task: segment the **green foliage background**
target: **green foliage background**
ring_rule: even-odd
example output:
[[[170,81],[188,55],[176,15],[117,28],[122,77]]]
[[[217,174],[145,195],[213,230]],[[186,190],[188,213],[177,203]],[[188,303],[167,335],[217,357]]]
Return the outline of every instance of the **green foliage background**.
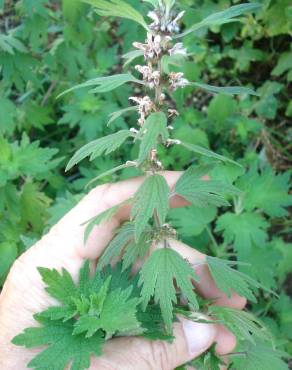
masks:
[[[213,206],[203,210],[194,207],[171,211],[171,221],[185,236],[185,241],[206,253],[225,258],[236,249],[241,261],[252,263],[251,267],[243,267],[268,288],[275,289],[280,298],[270,298],[262,292],[257,303],[249,306],[275,333],[278,343],[283,349],[291,352],[292,326],[292,249],[289,240],[291,225],[286,207],[292,204],[288,194],[291,162],[292,114],[291,88],[292,74],[292,7],[289,0],[262,0],[263,8],[256,16],[249,15],[240,22],[232,23],[188,36],[186,43],[193,59],[184,64],[184,73],[189,80],[209,82],[215,85],[250,85],[260,94],[260,98],[250,97],[235,98],[223,95],[214,96],[187,88],[176,93],[176,103],[182,113],[175,123],[176,136],[227,155],[243,164],[245,170],[223,165],[211,175],[229,182],[234,180],[243,193],[224,214],[217,215]],[[105,95],[92,96],[83,89],[56,100],[56,96],[65,89],[90,78],[120,72],[122,64],[120,56],[129,50],[133,41],[143,40],[144,32],[138,25],[126,21],[118,22],[111,19],[102,19],[78,0],[30,0],[10,1],[0,0],[0,240],[0,286],[5,280],[6,274],[16,257],[28,248],[69,210],[85,193],[84,186],[96,175],[130,158],[126,145],[110,158],[97,159],[91,164],[85,161],[65,175],[64,170],[65,164],[74,152],[88,141],[120,129],[135,126],[135,119],[120,118],[107,127],[108,114],[128,106],[128,97],[133,94],[130,86],[125,86]],[[184,23],[189,26],[209,14],[240,2],[225,0],[181,0],[182,6],[188,8]],[[161,151],[160,156],[166,168],[179,170],[198,159],[183,149],[171,148],[167,152]],[[135,169],[126,169],[121,174],[108,177],[103,181],[113,181],[135,175]],[[134,0],[130,2],[138,8],[143,5]]]

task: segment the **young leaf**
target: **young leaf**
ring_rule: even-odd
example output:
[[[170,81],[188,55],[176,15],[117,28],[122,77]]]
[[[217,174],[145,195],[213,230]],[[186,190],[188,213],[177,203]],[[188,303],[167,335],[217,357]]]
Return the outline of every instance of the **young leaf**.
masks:
[[[118,74],[110,76],[94,78],[66,90],[59,94],[57,98],[59,98],[64,95],[68,93],[76,90],[82,88],[91,87],[90,93],[98,93],[107,92],[111,91],[124,84],[130,82],[134,82],[140,84],[144,84],[143,81],[137,79],[129,73],[124,74]]]
[[[213,169],[214,165],[201,165],[203,166],[191,167],[179,178],[176,184],[174,192],[187,200],[193,204],[199,207],[205,207],[211,205],[218,206],[228,206],[229,204],[224,197],[226,193],[233,194],[237,194],[238,190],[231,185],[226,184],[219,181],[213,180],[207,180],[202,179],[202,176],[207,174]]]
[[[176,285],[180,288],[182,295],[186,298],[193,309],[198,309],[198,303],[193,288],[192,280],[198,280],[193,268],[175,251],[169,248],[162,248],[153,252],[140,271],[139,285],[142,285],[141,298],[142,296],[142,304],[145,310],[152,296],[154,297],[154,301],[160,305],[162,316],[168,332],[171,332],[171,326],[173,318],[173,303],[177,303],[176,290],[174,284],[174,278],[176,282]]]
[[[191,82],[189,85],[194,86],[207,91],[217,94],[238,95],[245,94],[258,96],[260,95],[250,88],[238,86],[233,86],[221,87],[209,85],[208,84]]]
[[[135,229],[135,238],[137,242],[143,231],[146,227],[151,217],[156,214],[160,223],[163,224],[165,220],[169,206],[169,188],[165,179],[163,176],[156,174],[148,177],[137,191],[134,197],[133,204],[131,212],[131,217],[134,221]]]
[[[144,19],[140,13],[127,3],[121,0],[83,0],[84,2],[94,6],[97,13],[102,16],[111,17],[111,16],[124,18],[132,20],[138,23],[143,26],[148,31],[148,27]]]
[[[87,224],[84,235],[84,241],[86,242],[90,234],[94,227],[98,225],[111,219],[123,205],[127,204],[131,200],[127,200],[117,205],[110,208],[101,213],[89,220],[83,224]]]
[[[256,317],[250,313],[242,310],[232,308],[217,306],[209,306],[208,310],[210,315],[220,321],[236,336],[238,340],[247,340],[255,344],[255,338],[263,340],[271,341],[272,338],[270,333]]]
[[[90,156],[90,160],[92,160],[99,156],[103,155],[103,154],[107,155],[114,151],[120,146],[121,146],[128,137],[132,136],[132,133],[128,130],[122,130],[115,133],[101,138],[90,142],[78,150],[70,160],[66,167],[66,171],[68,171],[74,166],[87,157]]]
[[[138,159],[138,163],[142,163],[149,155],[152,149],[156,149],[159,139],[164,143],[165,143],[169,136],[167,125],[167,119],[165,114],[161,112],[157,112],[159,113],[154,113],[149,116],[146,120],[141,130],[141,134],[143,135],[141,139],[142,141],[140,145],[139,155]]]
[[[260,8],[262,6],[257,3],[244,3],[246,4],[241,4],[230,7],[223,11],[218,12],[210,15],[204,19],[200,22],[194,25],[182,33],[176,36],[175,38],[182,37],[187,35],[204,27],[208,27],[228,23],[231,21],[237,21],[234,18],[246,13],[254,11]]]
[[[233,291],[253,302],[256,302],[256,299],[253,293],[253,289],[257,289],[261,287],[259,283],[245,274],[230,267],[233,263],[233,262],[220,259],[213,257],[208,256],[206,260],[212,277],[215,283],[219,289],[230,298]]]
[[[180,141],[179,140],[179,145],[181,145],[187,149],[201,155],[212,158],[217,159],[224,162],[229,162],[238,166],[242,166],[241,165],[234,161],[228,158],[216,153],[209,150],[205,148],[198,145],[193,144]]]
[[[65,323],[61,321],[52,321],[45,319],[36,318],[42,325],[41,327],[25,329],[23,333],[15,337],[12,341],[13,344],[20,346],[24,346],[27,348],[41,347],[48,344],[48,347],[38,354],[29,363],[27,367],[37,369],[46,369],[63,370],[72,361],[71,370],[81,370],[88,369],[90,365],[90,359],[91,355],[101,355],[101,351],[104,340],[102,332],[98,332],[93,336],[87,340],[83,335],[72,335],[73,329],[73,321]]]

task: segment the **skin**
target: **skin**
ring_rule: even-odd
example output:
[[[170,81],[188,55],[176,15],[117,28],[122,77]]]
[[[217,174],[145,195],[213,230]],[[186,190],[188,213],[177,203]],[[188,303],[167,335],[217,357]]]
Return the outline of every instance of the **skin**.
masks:
[[[38,353],[39,349],[30,350],[11,344],[12,338],[28,327],[36,325],[32,314],[42,311],[51,305],[55,305],[56,301],[46,293],[39,274],[36,268],[40,266],[59,270],[64,266],[77,281],[79,270],[85,259],[89,259],[93,270],[98,258],[113,236],[114,230],[123,222],[129,218],[130,207],[125,206],[110,221],[95,227],[84,246],[84,222],[101,212],[133,196],[143,181],[143,177],[129,180],[113,184],[106,184],[95,188],[74,208],[67,214],[37,243],[17,259],[10,271],[0,297],[0,369],[17,370],[27,369],[26,364]],[[215,342],[218,354],[225,355],[231,352],[235,347],[236,341],[233,335],[225,328],[218,325],[200,324],[200,334],[209,333],[208,341],[204,344],[204,348],[191,352],[184,330],[186,323],[182,320],[174,325],[174,333],[176,338],[172,344],[158,341],[153,342],[138,338],[119,338],[111,340],[105,345],[103,355],[99,358],[92,358],[90,369],[109,370],[135,370],[139,363],[139,370],[171,370],[199,355]],[[215,299],[215,304],[242,309],[246,303],[245,299],[235,294],[229,299],[216,288],[206,266],[201,265],[195,269],[200,278],[200,282],[196,284],[196,289],[203,297]],[[195,265],[204,260],[205,256],[196,250],[175,240],[170,240],[171,247]],[[172,189],[181,173],[176,172],[164,172],[163,175]],[[170,201],[171,207],[180,207],[186,205],[185,201],[178,197],[173,197]]]

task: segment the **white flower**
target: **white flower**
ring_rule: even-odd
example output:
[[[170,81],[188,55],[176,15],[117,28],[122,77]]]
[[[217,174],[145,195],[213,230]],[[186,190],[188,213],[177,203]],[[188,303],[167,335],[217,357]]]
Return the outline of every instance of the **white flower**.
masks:
[[[143,75],[143,80],[147,82],[148,83],[148,87],[151,89],[159,85],[160,81],[160,72],[158,71],[153,71],[152,66],[145,66],[137,65],[136,64],[135,69]]]
[[[169,74],[169,78],[170,84],[172,89],[175,90],[178,88],[182,88],[188,85],[189,83],[189,81],[183,77],[184,75],[184,74],[180,72],[178,73],[172,72]]]
[[[181,55],[186,56],[187,54],[187,49],[183,47],[183,43],[176,43],[169,51],[169,55]]]
[[[154,107],[154,103],[151,100],[149,96],[146,96],[141,98],[139,97],[130,97],[129,99],[137,104],[137,109],[140,115],[140,117],[138,121],[141,126],[144,124],[146,117],[150,114]]]

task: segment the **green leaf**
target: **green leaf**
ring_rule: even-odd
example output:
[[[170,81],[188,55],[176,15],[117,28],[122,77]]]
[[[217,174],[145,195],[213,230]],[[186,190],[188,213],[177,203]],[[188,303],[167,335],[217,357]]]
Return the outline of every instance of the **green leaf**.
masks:
[[[18,255],[17,245],[15,243],[9,242],[3,242],[1,243],[0,244],[0,283],[1,285],[4,279],[5,279],[6,275],[8,272],[10,267]]]
[[[258,172],[256,168],[252,167],[246,175],[240,178],[238,185],[244,191],[243,206],[247,211],[252,211],[257,208],[263,211],[271,217],[279,217],[288,216],[288,211],[284,208],[292,205],[292,197],[289,193],[291,173],[289,171],[279,174],[275,174],[271,168],[267,167],[261,172]]]
[[[130,242],[134,240],[135,236],[134,233],[135,229],[133,224],[131,223],[126,223],[118,230],[117,231],[115,236],[111,241],[103,253],[98,262],[98,268],[100,269],[109,264],[113,258],[116,258],[120,256],[123,250]]]
[[[217,94],[238,95],[245,94],[258,96],[260,95],[250,88],[238,86],[233,86],[221,87],[200,83],[190,82],[189,86],[194,86],[207,91]]]
[[[287,356],[287,354],[277,350],[268,344],[257,341],[256,345],[249,344],[247,348],[243,348],[244,352],[244,355],[239,357],[231,357],[233,361],[232,363],[233,367],[235,365],[236,370],[289,370],[288,364],[283,361],[282,358]]]
[[[132,265],[139,259],[143,259],[146,255],[147,251],[148,252],[152,242],[151,234],[147,233],[148,232],[143,232],[138,241],[134,241],[134,240],[128,245],[124,254],[122,258],[123,262],[122,267],[123,265],[123,270],[127,269],[128,268]]]
[[[175,37],[182,37],[200,29],[204,27],[212,27],[210,26],[220,25],[239,20],[234,18],[239,16],[243,14],[251,12],[261,8],[261,4],[255,3],[245,3],[230,7],[225,10],[212,14],[207,17],[200,22],[194,25],[182,33]]]
[[[228,206],[229,204],[225,198],[225,194],[238,194],[239,191],[234,187],[225,183],[215,180],[205,180],[201,178],[210,172],[214,167],[212,164],[210,165],[204,165],[193,167],[189,167],[187,171],[180,177],[175,186],[174,192],[193,204],[199,207],[205,207],[211,205],[218,206]]]
[[[103,334],[99,332],[87,340],[83,335],[72,335],[74,321],[66,323],[41,319],[40,322],[43,326],[36,328],[31,328],[27,329],[21,334],[17,336],[13,339],[12,343],[19,346],[24,346],[28,348],[40,347],[44,345],[48,345],[48,347],[38,354],[29,362],[28,367],[36,369],[45,369],[64,370],[70,361],[71,363],[71,370],[81,370],[89,368],[91,355],[99,356],[104,342]]]
[[[135,194],[131,211],[131,217],[134,221],[135,229],[135,238],[137,242],[143,231],[146,227],[151,217],[155,214],[162,225],[165,221],[165,220],[169,206],[169,188],[165,179],[163,176],[157,174],[148,176],[144,182]]]
[[[78,150],[70,160],[66,167],[66,171],[68,171],[74,166],[87,157],[90,156],[90,162],[99,156],[109,154],[111,153],[121,146],[128,137],[132,136],[132,133],[128,130],[122,130],[115,133],[101,138],[93,141],[87,144]]]
[[[268,224],[263,217],[259,214],[255,213],[246,212],[240,214],[226,213],[218,218],[216,227],[216,231],[223,231],[224,241],[228,244],[233,242],[236,250],[242,254],[244,254],[244,251],[250,251],[253,243],[259,246],[264,246],[267,237],[266,230]]]
[[[173,317],[173,303],[177,303],[176,293],[176,289],[174,285],[174,279],[175,279],[177,287],[180,288],[182,294],[188,301],[193,310],[198,310],[198,303],[193,288],[192,280],[198,280],[193,268],[176,252],[169,248],[162,248],[153,252],[140,271],[139,285],[142,285],[141,297],[144,310],[153,295],[155,303],[159,304],[161,309],[163,319],[165,323],[168,332],[171,332],[171,329]]]
[[[96,216],[91,219],[87,221],[82,225],[87,224],[84,235],[84,241],[86,242],[90,234],[94,227],[102,223],[110,220],[117,212],[123,205],[127,204],[131,200],[127,200],[114,206],[102,212]]]
[[[39,267],[38,270],[41,276],[43,281],[47,286],[45,289],[51,296],[55,298],[60,302],[66,304],[71,302],[71,297],[77,297],[78,291],[75,285],[71,276],[67,270],[63,268],[61,273],[54,269],[51,270],[47,268]]]
[[[211,158],[217,159],[224,162],[229,162],[234,164],[238,166],[242,166],[241,165],[234,161],[228,158],[216,153],[209,150],[205,148],[198,145],[193,144],[180,141],[179,144],[180,145],[181,145],[187,149],[201,155]]]
[[[248,312],[241,310],[237,309],[218,306],[209,306],[208,310],[210,315],[219,320],[236,336],[238,340],[247,340],[254,344],[256,338],[258,339],[270,341],[272,340],[272,336],[268,331],[263,325],[261,321],[252,314]]]
[[[89,91],[92,93],[100,93],[107,92],[111,91],[124,84],[130,82],[134,82],[140,84],[144,84],[143,81],[137,79],[132,75],[128,73],[124,74],[119,74],[111,76],[102,77],[94,78],[66,90],[60,94],[56,97],[59,98],[64,95],[75,90],[88,87],[93,88]]]
[[[108,122],[108,126],[117,119],[124,114],[129,112],[136,111],[137,111],[136,107],[134,106],[132,107],[128,107],[117,111],[110,114],[110,118]]]
[[[138,23],[143,26],[148,31],[148,27],[144,19],[140,13],[127,3],[121,0],[82,0],[86,3],[94,6],[96,11],[99,15],[107,17],[110,16],[119,17],[129,19],[134,21]]]
[[[235,263],[231,261],[223,260],[218,258],[212,257],[207,256],[206,261],[208,265],[211,275],[217,287],[230,298],[233,292],[237,293],[241,296],[246,298],[253,302],[256,302],[256,299],[253,290],[262,287],[259,283],[247,275],[243,273],[238,271],[231,267]]]
[[[156,149],[160,138],[162,142],[165,143],[169,136],[167,125],[167,119],[165,114],[161,112],[157,112],[159,113],[154,113],[149,116],[146,120],[143,126],[140,131],[141,135],[137,136],[142,140],[140,145],[138,161],[140,164],[145,160],[146,160],[150,153],[152,149]]]

